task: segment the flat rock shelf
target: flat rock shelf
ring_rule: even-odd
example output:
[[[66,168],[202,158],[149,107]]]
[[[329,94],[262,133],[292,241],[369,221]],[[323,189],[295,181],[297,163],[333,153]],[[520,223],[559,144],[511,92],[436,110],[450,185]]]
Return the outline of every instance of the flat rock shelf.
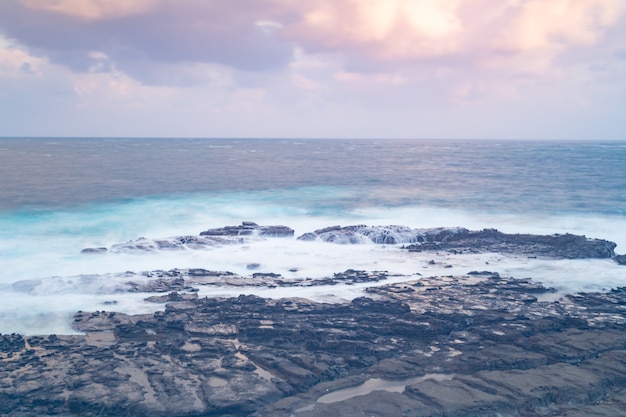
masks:
[[[112,312],[77,312],[73,326],[86,334],[67,336],[0,335],[0,415],[163,416],[427,416],[554,416],[615,416],[626,410],[626,290],[619,289],[606,293],[592,293],[564,296],[557,301],[540,301],[552,291],[528,279],[515,279],[484,271],[464,276],[435,277],[370,288],[367,295],[345,304],[324,304],[296,298],[275,300],[249,296],[215,299],[171,296],[164,312],[135,316]],[[345,396],[345,390],[360,386],[375,381],[380,385]]]

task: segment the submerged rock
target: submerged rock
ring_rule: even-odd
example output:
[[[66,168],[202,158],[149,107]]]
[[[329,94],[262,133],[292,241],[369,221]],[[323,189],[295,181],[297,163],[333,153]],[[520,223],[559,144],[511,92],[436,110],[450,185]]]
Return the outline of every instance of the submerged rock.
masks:
[[[104,247],[96,248],[86,248],[80,251],[84,254],[117,253],[140,253],[162,251],[176,251],[190,249],[194,250],[210,248],[216,246],[242,244],[246,243],[252,238],[265,238],[290,237],[294,236],[294,230],[286,226],[279,225],[275,226],[260,226],[252,222],[243,222],[238,226],[229,226],[203,231],[197,236],[177,236],[168,238],[152,239],[143,237],[123,243],[114,244],[108,249]]]
[[[306,233],[297,238],[301,240],[309,241],[318,239],[327,242],[342,244],[361,244],[365,243],[386,244],[408,244],[422,242],[447,241],[449,236],[468,231],[465,229],[459,228],[414,229],[404,226],[377,226],[356,225],[352,226],[334,226],[316,230],[311,233]]]

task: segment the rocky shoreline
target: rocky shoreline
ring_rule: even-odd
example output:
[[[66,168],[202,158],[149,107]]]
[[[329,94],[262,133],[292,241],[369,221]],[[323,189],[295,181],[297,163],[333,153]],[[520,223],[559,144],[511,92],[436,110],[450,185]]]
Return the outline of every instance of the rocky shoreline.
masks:
[[[554,415],[619,415],[626,405],[626,289],[603,293],[578,294],[551,300],[552,291],[528,279],[512,279],[484,271],[467,275],[429,278],[372,288],[367,295],[348,304],[315,303],[304,299],[267,299],[251,296],[216,299],[186,297],[171,293],[164,312],[134,316],[105,311],[76,313],[73,326],[86,335],[24,337],[17,335],[0,336],[0,405],[1,415],[168,416],[311,416],[334,415],[438,416],[505,415],[543,416]],[[374,380],[409,381],[399,392],[376,390],[329,401],[321,397]]]
[[[113,311],[76,312],[72,327],[83,334],[38,336],[0,335],[0,416],[281,416],[310,417],[336,415],[353,416],[461,417],[466,416],[618,416],[626,409],[626,287],[603,293],[558,294],[529,278],[518,279],[487,271],[470,271],[466,274],[405,279],[384,285],[389,276],[385,271],[348,270],[320,280],[282,278],[279,274],[259,273],[244,278],[228,272],[197,269],[127,273],[124,291],[161,293],[148,298],[149,302],[164,303],[164,311],[133,316]],[[400,251],[507,251],[525,256],[567,258],[619,258],[612,242],[571,235],[506,235],[493,230],[440,229],[374,228],[359,226],[344,228],[336,226],[305,235],[304,239],[327,239],[334,243],[369,238],[373,243],[402,244],[397,236],[411,236]],[[226,298],[198,297],[198,286],[295,286],[375,283],[364,295],[349,302],[330,304],[295,297],[274,299],[248,295]],[[241,226],[212,230],[203,237],[246,239],[262,226],[246,223]],[[283,228],[264,229],[270,238],[290,232]]]
[[[352,226],[333,226],[302,234],[296,240],[307,241],[319,241],[338,244],[403,244],[403,248],[413,252],[436,251],[447,251],[453,253],[480,253],[491,252],[565,259],[611,258],[621,265],[626,263],[626,255],[615,255],[616,243],[605,240],[570,234],[541,235],[523,234],[507,234],[494,229],[486,229],[479,231],[472,231],[461,227],[445,228],[416,229],[403,226],[376,226],[354,225]],[[110,247],[86,248],[80,251],[85,254],[152,252],[163,250],[203,249],[215,246],[247,243],[251,239],[278,238],[294,237],[294,230],[286,225],[260,226],[254,222],[244,221],[241,225],[210,229],[199,233],[197,236],[180,236],[156,239],[139,238],[130,242],[115,244]]]

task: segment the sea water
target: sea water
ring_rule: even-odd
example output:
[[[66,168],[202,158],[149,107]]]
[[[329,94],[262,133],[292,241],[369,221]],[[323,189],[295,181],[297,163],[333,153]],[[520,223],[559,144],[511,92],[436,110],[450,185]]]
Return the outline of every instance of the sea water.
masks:
[[[618,253],[626,253],[626,142],[542,142],[518,141],[185,139],[60,138],[0,138],[0,333],[71,333],[71,315],[78,310],[113,310],[139,314],[163,307],[143,301],[147,294],[118,293],[119,272],[194,267],[249,275],[248,264],[260,263],[259,271],[279,273],[288,278],[302,277],[319,278],[349,269],[382,270],[416,279],[426,275],[464,274],[474,269],[486,269],[517,277],[530,277],[565,292],[606,290],[626,284],[626,269],[609,260],[554,261],[492,254],[458,256],[408,253],[393,245],[342,245],[299,241],[294,238],[269,239],[205,249],[141,254],[111,254],[92,256],[79,253],[85,247],[106,247],[141,237],[158,238],[197,234],[206,229],[252,221],[265,225],[283,224],[294,228],[296,236],[331,225],[403,225],[418,228],[462,226],[470,229],[495,228],[508,233],[572,233],[616,241]],[[245,292],[271,297],[298,296],[329,302],[342,302],[363,294],[364,285],[302,288],[202,288],[201,296],[235,296]],[[437,256],[434,267],[428,261]]]

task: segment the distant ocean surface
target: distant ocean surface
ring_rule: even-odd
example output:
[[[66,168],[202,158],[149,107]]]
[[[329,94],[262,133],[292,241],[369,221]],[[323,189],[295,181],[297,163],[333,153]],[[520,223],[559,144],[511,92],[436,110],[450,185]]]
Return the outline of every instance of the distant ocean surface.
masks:
[[[574,233],[616,241],[618,253],[626,253],[626,142],[453,141],[449,140],[340,140],[49,138],[0,138],[0,333],[68,332],[72,311],[103,309],[102,303],[115,297],[118,309],[132,313],[155,309],[136,295],[111,294],[95,274],[156,269],[196,267],[249,274],[245,267],[250,262],[261,262],[265,272],[285,273],[294,268],[314,278],[351,268],[386,270],[406,274],[423,272],[422,259],[414,259],[397,248],[317,246],[294,240],[162,255],[106,255],[98,258],[79,254],[82,248],[106,246],[142,237],[155,238],[195,234],[209,228],[234,225],[246,220],[264,224],[283,224],[296,229],[296,235],[337,224],[400,225],[423,228],[460,226],[472,229],[495,228],[505,232]],[[518,277],[529,276],[566,291],[601,290],[626,285],[626,271],[609,260],[546,262],[489,258],[491,269]],[[454,260],[461,274],[478,267],[485,269],[485,258]],[[335,287],[318,296],[351,297]]]

